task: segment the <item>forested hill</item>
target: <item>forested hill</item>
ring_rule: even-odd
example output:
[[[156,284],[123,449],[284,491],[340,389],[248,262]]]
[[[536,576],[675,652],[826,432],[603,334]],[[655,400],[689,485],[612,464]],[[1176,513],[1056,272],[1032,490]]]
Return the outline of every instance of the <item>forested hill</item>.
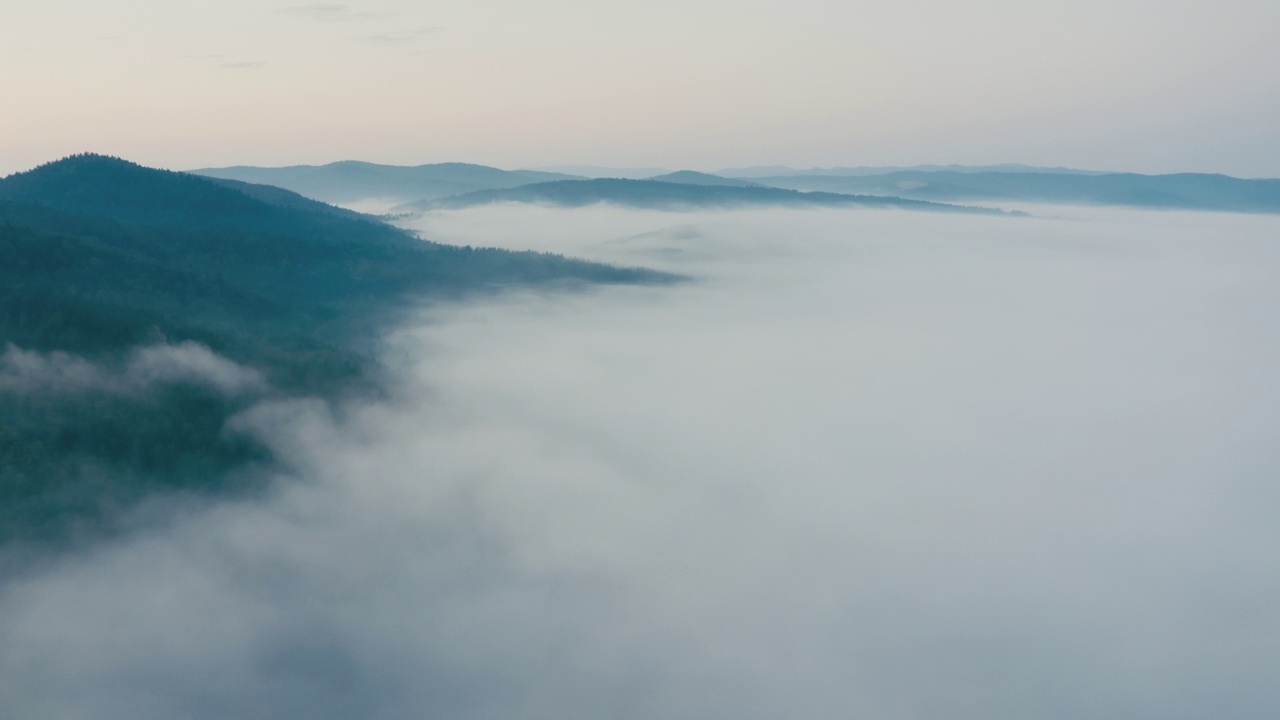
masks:
[[[187,174],[154,170],[113,158],[83,154],[0,180],[0,539],[61,534],[76,523],[100,518],[104,504],[124,507],[156,491],[222,489],[245,463],[267,461],[263,448],[223,432],[228,417],[264,395],[334,395],[365,381],[377,333],[399,312],[423,299],[455,297],[512,285],[665,282],[668,275],[582,262],[545,254],[452,247],[425,242],[395,228],[270,190],[239,189]]]
[[[632,207],[663,209],[763,206],[800,207],[872,207],[970,213],[1001,214],[999,210],[962,206],[903,198],[799,191],[761,186],[745,186],[730,179],[723,185],[603,178],[599,179],[557,181],[532,184],[510,189],[484,190],[436,200],[415,202],[393,208],[393,212],[411,212],[438,209],[454,209],[500,202],[541,203],[575,208],[600,202]]]

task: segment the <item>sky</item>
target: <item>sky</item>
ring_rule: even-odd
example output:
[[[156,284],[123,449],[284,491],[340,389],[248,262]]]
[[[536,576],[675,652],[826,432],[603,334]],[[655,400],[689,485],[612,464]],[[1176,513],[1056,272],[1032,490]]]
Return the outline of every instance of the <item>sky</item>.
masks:
[[[96,151],[173,169],[234,165],[316,164],[345,159],[401,164],[461,161],[511,168],[571,164],[716,169],[754,165],[831,166],[936,163],[1021,163],[1144,172],[1219,172],[1246,177],[1280,177],[1280,55],[1273,44],[1280,6],[1270,0],[1082,0],[1039,4],[1015,0],[654,0],[643,3],[591,0],[443,0],[427,3],[398,0],[303,4],[272,0],[0,0],[0,173],[20,171],[73,152]]]
[[[1276,565],[1280,403],[1277,216],[1071,208],[1021,218],[866,210],[749,210],[678,213],[592,208],[568,210],[500,205],[425,216],[416,226],[441,241],[545,250],[680,270],[699,282],[518,295],[424,309],[385,341],[387,393],[330,405],[310,399],[270,399],[233,420],[231,431],[257,434],[282,458],[278,481],[266,497],[170,508],[176,517],[43,563],[0,584],[0,717],[72,720],[284,720],[449,718],[453,720],[772,720],[777,718],[1186,720],[1276,717],[1280,710],[1280,567]],[[146,377],[162,382],[161,367],[218,379],[236,370],[188,346],[144,348]],[[5,361],[28,379],[70,363],[30,354]]]

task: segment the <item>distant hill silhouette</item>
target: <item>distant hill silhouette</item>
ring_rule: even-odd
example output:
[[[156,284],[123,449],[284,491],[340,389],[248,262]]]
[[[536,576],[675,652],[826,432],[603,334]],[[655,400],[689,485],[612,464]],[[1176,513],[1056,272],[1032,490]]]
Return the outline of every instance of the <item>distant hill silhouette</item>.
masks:
[[[118,508],[158,492],[213,492],[237,485],[237,468],[270,459],[263,447],[225,432],[226,420],[252,400],[191,382],[171,383],[149,392],[108,392],[73,380],[97,368],[120,368],[139,347],[188,348],[195,342],[224,359],[262,375],[265,393],[332,397],[366,384],[379,331],[419,300],[460,297],[501,287],[594,282],[665,282],[669,275],[570,260],[548,254],[454,247],[426,242],[396,228],[272,188],[228,184],[183,173],[155,170],[110,157],[82,154],[0,180],[0,541],[32,537],[59,538],[81,523],[97,524]],[[70,368],[37,393],[24,388],[23,374],[43,356],[53,368]]]
[[[397,166],[351,161],[343,161],[320,166],[295,166],[274,168],[242,166],[193,170],[196,175],[274,186],[287,189],[307,197],[328,202],[351,202],[372,198],[407,201],[437,198],[485,189],[508,188],[532,183],[574,178],[572,175],[525,170],[508,171],[486,166],[462,163],[444,163],[415,166]]]
[[[980,172],[966,173],[943,171],[904,171],[863,177],[819,176],[779,176],[758,178],[755,182],[796,190],[890,195],[925,200],[962,202],[1011,201],[1114,205],[1152,208],[1280,213],[1280,179],[1242,179],[1213,174],[1146,175],[1126,173],[1097,174]]]
[[[737,187],[764,187],[758,183],[742,179],[723,177],[717,175],[685,170],[654,176],[646,179],[653,181],[695,185],[715,185]]]
[[[759,178],[804,176],[857,177],[883,175],[899,172],[950,172],[967,174],[991,172],[1026,174],[1062,174],[1099,175],[1108,173],[1061,167],[1037,166],[1013,163],[988,165],[928,164],[909,166],[861,166],[799,169],[781,165],[732,168],[717,171],[716,175],[728,177],[754,179]]]
[[[669,169],[656,167],[619,167],[588,165],[560,165],[530,168],[529,170],[560,174],[568,177],[576,177],[586,179],[602,178],[645,179],[658,175],[673,172]]]
[[[783,166],[732,168],[713,174],[684,170],[635,180],[644,169],[619,169],[615,178],[607,167],[577,167],[594,182],[643,181],[692,186],[758,187],[853,196],[871,196],[944,203],[965,203],[1011,201],[1118,205],[1153,208],[1280,213],[1280,180],[1250,180],[1207,174],[1146,175],[1012,164],[972,166],[934,165],[794,169]],[[432,201],[442,201],[437,207],[457,207],[459,202],[478,203],[506,200],[578,205],[605,201],[644,207],[673,206],[720,206],[762,204],[840,204],[852,201],[815,197],[803,201],[781,196],[686,193],[678,198],[674,192],[619,186],[542,187],[537,190],[506,193],[502,191],[561,181],[589,179],[575,175],[526,170],[509,171],[478,165],[451,163],[405,167],[348,161],[328,165],[275,168],[235,167],[194,171],[210,177],[280,187],[310,198],[331,202],[351,202],[372,198],[405,201],[397,210],[430,208]]]
[[[804,192],[768,187],[718,185],[619,179],[593,179],[532,184],[510,189],[480,191],[437,200],[411,203],[394,208],[394,212],[417,212],[438,209],[454,209],[500,202],[542,203],[567,207],[578,207],[598,203],[610,203],[630,207],[664,209],[761,206],[810,207],[893,207],[902,209],[976,213],[1002,213],[994,209],[966,207],[894,197],[860,196],[820,192]]]

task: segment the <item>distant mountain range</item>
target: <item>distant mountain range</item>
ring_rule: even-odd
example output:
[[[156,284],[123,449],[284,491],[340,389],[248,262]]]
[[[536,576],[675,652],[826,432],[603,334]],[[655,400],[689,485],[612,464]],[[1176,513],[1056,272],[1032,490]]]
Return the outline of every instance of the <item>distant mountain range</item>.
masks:
[[[540,183],[507,189],[484,190],[446,198],[409,203],[392,209],[392,213],[401,213],[463,208],[500,202],[538,203],[568,207],[579,207],[599,202],[637,208],[668,209],[761,206],[802,207],[869,207],[952,212],[1003,214],[998,210],[954,205],[902,198],[798,191],[750,184],[711,184],[694,172],[677,176],[680,181],[609,179],[571,180]]]
[[[353,202],[373,198],[405,200],[396,211],[459,207],[497,201],[536,202],[573,206],[602,201],[641,207],[698,207],[763,205],[872,205],[940,209],[907,201],[966,204],[1019,202],[1117,205],[1151,208],[1280,213],[1280,180],[1255,180],[1205,174],[1144,175],[1010,164],[981,166],[923,165],[910,168],[886,167],[817,168],[806,170],[775,166],[728,169],[717,174],[681,170],[636,177],[632,175],[659,169],[567,166],[591,177],[526,170],[511,171],[457,163],[403,167],[346,162],[316,167],[266,168],[243,167],[201,170],[201,174],[236,181],[274,185],[328,202]],[[802,198],[765,190],[788,190],[820,194]],[[706,188],[734,188],[751,192],[733,192]],[[627,185],[649,181],[659,185]]]
[[[202,176],[275,186],[324,202],[341,203],[373,198],[391,201],[409,201],[438,198],[486,189],[515,187],[532,183],[574,178],[570,175],[526,170],[509,171],[486,166],[461,163],[445,163],[414,166],[394,166],[352,161],[343,161],[320,166],[307,165],[273,168],[238,166],[234,167],[198,169],[190,172]]]
[[[1096,204],[1153,208],[1280,213],[1280,179],[1240,179],[1222,175],[1200,174],[1146,175],[1122,173],[1101,174],[981,172],[925,171],[902,171],[873,176],[773,176],[758,178],[755,182],[794,190],[887,195],[943,202],[1007,202],[1014,201],[1071,204]]]
[[[561,165],[530,168],[528,170],[561,174],[568,176],[588,179],[603,178],[638,179],[646,179],[659,175],[671,173],[672,169],[657,167],[618,167],[587,165]]]
[[[1054,174],[1099,175],[1108,173],[1059,167],[1048,167],[1010,163],[1004,164],[971,166],[954,164],[946,165],[929,164],[910,166],[864,166],[798,169],[786,166],[755,166],[720,170],[714,174],[726,177],[755,179],[760,178],[802,176],[822,176],[855,177],[879,175],[905,171],[926,172],[946,172],[969,173],[1002,172],[1025,174]]]
[[[804,175],[824,175],[847,176],[875,175],[901,171],[1004,172],[1035,173],[1105,174],[1105,172],[1091,171],[1059,167],[1050,167],[1011,163],[990,165],[966,165],[952,164],[946,165],[928,164],[909,166],[867,166],[816,168],[805,169],[779,165],[728,168],[708,174],[721,177],[750,179],[760,177]],[[672,173],[671,169],[655,167],[617,167],[586,165],[562,165],[530,168],[532,170],[559,173],[587,178],[651,179],[655,176]]]
[[[647,179],[651,181],[693,185],[714,186],[749,187],[765,187],[759,183],[744,179],[728,178],[717,175],[685,170],[653,176]]]
[[[157,493],[219,492],[244,482],[243,468],[271,460],[265,448],[225,429],[229,418],[263,395],[333,397],[367,383],[379,331],[422,299],[461,297],[502,287],[557,284],[667,282],[671,276],[643,270],[618,268],[538,253],[455,247],[430,243],[386,224],[275,188],[155,170],[101,155],[81,155],[0,179],[0,543],[17,539],[64,538],[77,527],[98,526],[118,510]]]

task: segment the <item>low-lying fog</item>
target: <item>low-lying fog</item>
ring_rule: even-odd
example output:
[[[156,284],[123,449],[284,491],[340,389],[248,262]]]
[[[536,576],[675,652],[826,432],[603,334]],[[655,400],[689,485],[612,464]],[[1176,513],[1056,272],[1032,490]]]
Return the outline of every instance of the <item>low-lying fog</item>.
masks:
[[[263,433],[294,467],[271,499],[187,510],[180,520],[10,582],[0,597],[0,716],[18,719],[351,718],[742,720],[788,718],[981,719],[1274,717],[1280,710],[1280,565],[1280,488],[1280,217],[1047,208],[1027,219],[866,210],[662,212],[500,206],[425,216],[415,226],[438,241],[546,250],[685,272],[698,280],[677,287],[599,289],[432,308],[386,343],[393,398],[330,409],[307,401],[259,407],[237,422],[242,430]]]

